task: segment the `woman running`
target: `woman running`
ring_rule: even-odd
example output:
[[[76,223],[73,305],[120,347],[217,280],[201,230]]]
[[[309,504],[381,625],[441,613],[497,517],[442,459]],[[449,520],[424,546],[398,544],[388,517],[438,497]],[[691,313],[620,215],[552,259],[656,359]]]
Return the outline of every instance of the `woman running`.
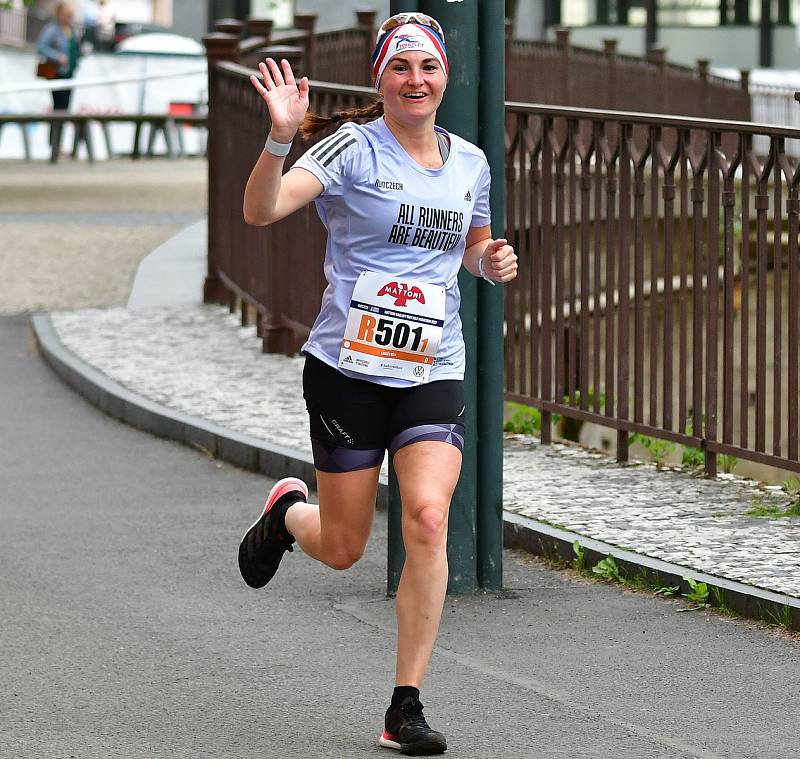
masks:
[[[444,33],[436,20],[419,12],[395,15],[381,25],[373,58],[373,78],[379,97],[372,105],[323,119],[308,113],[309,87],[307,77],[296,82],[288,61],[260,63],[263,85],[255,75],[250,81],[268,105],[271,133],[248,181],[244,199],[244,217],[248,224],[269,225],[314,201],[328,233],[324,270],[327,281],[320,312],[304,347],[303,391],[309,415],[319,505],[307,503],[308,486],[294,477],[279,481],[271,491],[262,514],[241,540],[239,563],[243,578],[252,587],[263,587],[274,575],[283,556],[296,541],[305,553],[334,569],[347,569],[361,557],[372,527],[380,467],[387,448],[397,476],[402,503],[402,529],[406,555],[396,599],[397,633],[396,680],[379,745],[415,755],[445,752],[446,738],[426,724],[419,692],[437,634],[448,581],[446,542],[449,504],[459,476],[465,430],[463,384],[465,353],[459,311],[458,271],[461,267],[493,283],[511,281],[516,275],[516,255],[505,239],[491,239],[489,197],[490,171],[482,150],[434,125],[447,82],[448,64]],[[334,134],[315,144],[282,176],[283,163],[298,130],[306,136],[339,121],[344,122]]]

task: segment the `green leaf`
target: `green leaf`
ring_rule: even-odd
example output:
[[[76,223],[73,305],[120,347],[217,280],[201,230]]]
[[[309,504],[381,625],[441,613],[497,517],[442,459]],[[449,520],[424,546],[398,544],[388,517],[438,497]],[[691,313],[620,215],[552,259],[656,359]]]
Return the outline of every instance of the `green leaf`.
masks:
[[[619,582],[622,580],[619,568],[612,556],[608,556],[599,562],[592,568],[592,572],[608,580]]]
[[[655,592],[656,595],[669,596],[673,596],[678,594],[680,590],[680,586],[665,586],[657,589]]]
[[[572,544],[573,552],[575,555],[575,568],[580,571],[584,570],[586,566],[586,551],[576,539]]]
[[[709,593],[709,589],[707,584],[703,582],[697,581],[689,577],[683,577],[684,581],[689,585],[690,592],[683,595],[690,601],[697,604],[707,604]]]

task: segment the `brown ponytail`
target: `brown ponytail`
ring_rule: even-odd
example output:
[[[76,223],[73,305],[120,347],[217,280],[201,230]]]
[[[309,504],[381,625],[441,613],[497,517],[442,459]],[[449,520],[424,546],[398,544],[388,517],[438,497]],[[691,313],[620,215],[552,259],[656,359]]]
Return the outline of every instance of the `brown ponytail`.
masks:
[[[342,122],[357,121],[368,121],[376,119],[383,115],[383,102],[379,97],[366,106],[337,112],[328,117],[323,117],[311,112],[307,113],[299,129],[301,136],[305,139],[309,138],[330,125]]]

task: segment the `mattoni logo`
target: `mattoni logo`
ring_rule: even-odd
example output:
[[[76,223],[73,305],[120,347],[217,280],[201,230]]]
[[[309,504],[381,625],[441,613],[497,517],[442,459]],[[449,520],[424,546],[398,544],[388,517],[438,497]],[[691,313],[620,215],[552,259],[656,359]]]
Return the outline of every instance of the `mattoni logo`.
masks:
[[[399,34],[395,37],[396,45],[396,51],[405,50],[415,48],[421,48],[424,44],[422,40],[419,36],[407,34],[399,35]]]
[[[378,296],[382,296],[386,295],[395,299],[394,305],[398,307],[406,307],[409,300],[418,301],[422,304],[425,304],[425,298],[423,293],[417,286],[408,287],[405,283],[392,281],[381,287],[377,294]]]

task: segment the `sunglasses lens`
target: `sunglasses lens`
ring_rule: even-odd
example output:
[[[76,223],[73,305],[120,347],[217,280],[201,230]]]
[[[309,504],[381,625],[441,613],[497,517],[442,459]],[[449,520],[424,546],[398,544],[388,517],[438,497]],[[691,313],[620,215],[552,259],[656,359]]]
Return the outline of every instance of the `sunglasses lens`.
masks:
[[[416,18],[417,22],[430,27],[431,28],[444,38],[444,34],[442,29],[438,22],[433,18],[427,15],[423,14],[416,14]]]
[[[378,38],[387,32],[407,22],[407,19],[410,14],[398,14],[387,19],[380,27],[378,31]]]
[[[403,13],[391,17],[382,24],[378,31],[377,40],[380,40],[381,36],[397,27],[407,23],[415,23],[430,27],[444,39],[444,33],[441,27],[436,20],[429,16],[424,14],[412,13]]]

